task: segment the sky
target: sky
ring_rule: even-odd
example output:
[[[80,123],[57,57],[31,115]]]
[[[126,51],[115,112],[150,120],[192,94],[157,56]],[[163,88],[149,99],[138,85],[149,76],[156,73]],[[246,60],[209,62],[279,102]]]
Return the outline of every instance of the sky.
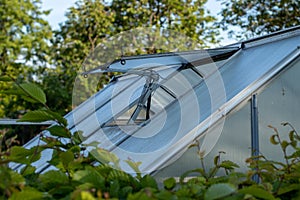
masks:
[[[59,26],[59,23],[63,22],[66,18],[65,19],[65,14],[67,11],[67,9],[75,4],[76,0],[42,0],[42,8],[45,10],[51,9],[52,10],[49,16],[47,16],[47,19],[52,27],[57,30]],[[221,7],[222,7],[220,2],[216,0],[208,0],[206,6],[210,11],[212,15],[217,16],[217,14],[221,11]],[[221,33],[221,35],[224,39],[221,41],[221,45],[225,45],[233,43],[237,42],[236,41],[228,38],[226,33]]]

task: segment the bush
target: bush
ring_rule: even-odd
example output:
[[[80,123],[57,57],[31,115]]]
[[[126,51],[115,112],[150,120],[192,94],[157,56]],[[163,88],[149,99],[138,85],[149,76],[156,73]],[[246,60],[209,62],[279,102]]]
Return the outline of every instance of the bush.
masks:
[[[282,125],[291,127],[288,141],[282,139],[276,128],[270,126],[275,133],[269,138],[272,144],[280,146],[284,154],[284,163],[269,160],[262,155],[250,158],[245,161],[249,164],[249,170],[245,173],[238,173],[234,171],[237,165],[230,161],[221,161],[221,153],[215,157],[215,166],[207,172],[200,168],[184,173],[178,181],[173,178],[165,179],[160,189],[154,178],[149,175],[142,176],[138,169],[139,163],[135,163],[129,160],[126,162],[137,172],[134,176],[117,169],[119,162],[118,158],[109,152],[102,149],[93,149],[107,159],[95,167],[96,161],[92,154],[86,151],[86,146],[81,143],[80,136],[81,132],[71,133],[67,128],[67,123],[65,119],[47,107],[45,94],[35,85],[29,83],[19,85],[14,93],[22,96],[26,99],[44,105],[43,109],[28,112],[19,121],[38,122],[53,120],[57,124],[48,128],[50,136],[40,133],[40,140],[45,143],[29,149],[19,146],[13,146],[14,138],[5,142],[7,148],[0,148],[0,199],[128,199],[203,199],[207,200],[222,199],[294,199],[300,198],[300,150],[299,145],[300,137],[294,128],[286,122]],[[46,149],[50,149],[54,152],[49,163],[57,169],[43,173],[38,173],[32,163],[40,159],[41,153]],[[10,161],[25,165],[19,172],[14,171],[7,166]],[[226,170],[226,176],[216,177],[217,170]],[[186,178],[192,172],[200,175],[187,180]],[[258,176],[260,183],[253,182],[253,176]],[[290,148],[294,151],[288,156],[286,148]],[[68,139],[68,144],[62,141]],[[202,162],[201,152],[198,152]],[[3,130],[1,136],[5,135]]]

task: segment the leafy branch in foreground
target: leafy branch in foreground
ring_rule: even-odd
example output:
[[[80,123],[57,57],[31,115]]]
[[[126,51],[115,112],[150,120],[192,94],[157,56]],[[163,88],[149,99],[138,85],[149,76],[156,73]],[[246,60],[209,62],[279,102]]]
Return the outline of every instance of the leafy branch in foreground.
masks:
[[[270,138],[270,142],[274,145],[279,145],[282,151],[284,156],[283,158],[284,162],[280,162],[271,160],[268,160],[265,156],[261,155],[257,157],[253,157],[246,160],[250,165],[250,167],[255,167],[258,169],[254,171],[249,171],[248,174],[250,176],[257,174],[260,178],[261,183],[265,185],[265,189],[270,191],[274,196],[279,197],[283,199],[289,199],[294,198],[300,195],[300,148],[299,146],[300,138],[296,130],[290,124],[286,122],[281,124],[284,126],[289,126],[293,129],[289,133],[288,140],[283,140],[276,127],[268,126],[273,130],[274,134]]]

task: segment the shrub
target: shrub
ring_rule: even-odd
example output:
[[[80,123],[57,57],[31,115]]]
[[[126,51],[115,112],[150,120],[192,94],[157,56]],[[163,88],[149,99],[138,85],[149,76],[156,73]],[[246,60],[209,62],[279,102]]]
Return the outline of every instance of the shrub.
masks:
[[[119,159],[111,153],[99,148],[93,149],[104,158],[102,164],[95,160],[91,153],[86,151],[86,146],[81,143],[80,131],[72,133],[67,129],[67,121],[58,114],[52,111],[47,107],[45,94],[34,84],[27,83],[18,85],[14,93],[22,96],[26,99],[44,105],[43,109],[28,112],[19,121],[38,122],[53,120],[56,124],[46,129],[51,135],[41,133],[39,139],[43,142],[39,145],[30,149],[19,146],[13,146],[15,139],[5,140],[6,148],[0,148],[0,199],[129,199],[203,199],[207,200],[222,199],[295,199],[300,198],[300,160],[299,135],[293,127],[287,122],[282,125],[291,127],[288,141],[282,139],[276,128],[269,126],[275,133],[269,138],[272,144],[280,146],[284,154],[284,163],[269,160],[262,155],[249,158],[245,161],[249,164],[249,170],[245,173],[235,172],[236,164],[230,161],[222,161],[221,156],[222,152],[216,156],[214,162],[215,166],[207,172],[202,168],[186,172],[180,178],[179,183],[173,178],[164,179],[163,187],[159,188],[154,178],[149,175],[141,175],[138,168],[139,164],[130,160],[126,161],[137,173],[133,176],[118,169]],[[39,173],[32,164],[41,158],[41,152],[46,149],[53,151],[51,160],[48,162],[57,169]],[[17,172],[7,167],[10,162],[23,164],[23,168]],[[216,177],[217,170],[226,170],[226,176]],[[200,174],[186,181],[187,176],[192,172]],[[252,176],[258,176],[261,182],[257,183],[252,180]],[[200,162],[204,165],[201,151],[199,151]],[[293,150],[291,154],[287,154],[287,147]],[[6,132],[1,131],[1,140]],[[96,161],[99,165],[95,165]]]

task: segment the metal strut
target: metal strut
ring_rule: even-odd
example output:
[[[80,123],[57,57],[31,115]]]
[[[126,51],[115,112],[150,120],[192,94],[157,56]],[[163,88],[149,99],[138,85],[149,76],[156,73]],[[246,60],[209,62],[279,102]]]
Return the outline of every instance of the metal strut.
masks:
[[[257,94],[253,94],[251,100],[251,144],[252,156],[257,157],[258,155],[259,157],[259,135],[258,118],[258,113],[257,98]],[[252,177],[253,181],[254,181],[258,183],[259,182],[259,178],[257,174],[256,174]],[[256,159],[258,158],[254,158]]]
[[[159,74],[156,72],[152,70],[146,70],[148,71],[144,71],[143,76],[146,76],[146,82],[144,86],[143,90],[139,99],[137,106],[130,119],[128,122],[129,124],[134,122],[137,118],[142,110],[146,107],[146,120],[150,118],[150,114],[151,98],[152,92],[156,90],[159,86],[159,84],[157,83],[159,79]],[[147,106],[146,104],[147,101]]]

